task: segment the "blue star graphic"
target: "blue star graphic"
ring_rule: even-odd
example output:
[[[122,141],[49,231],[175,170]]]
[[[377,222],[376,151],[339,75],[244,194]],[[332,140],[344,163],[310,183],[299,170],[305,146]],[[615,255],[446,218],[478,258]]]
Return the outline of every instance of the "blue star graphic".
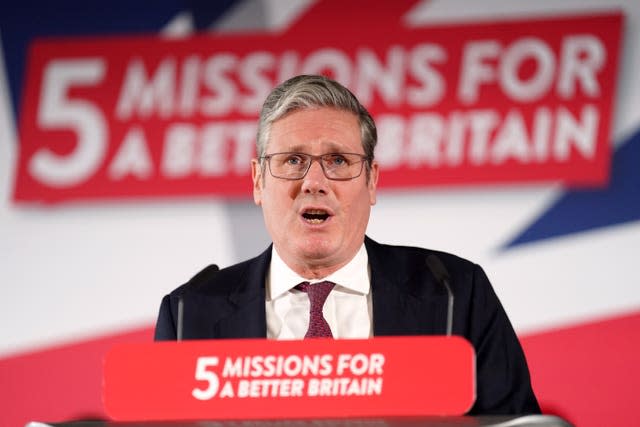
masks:
[[[594,189],[567,190],[552,206],[516,237],[502,248],[507,249],[532,242],[569,235],[586,231],[634,221],[640,219],[640,128],[633,135],[621,144],[618,150],[614,153],[611,180],[606,188]]]

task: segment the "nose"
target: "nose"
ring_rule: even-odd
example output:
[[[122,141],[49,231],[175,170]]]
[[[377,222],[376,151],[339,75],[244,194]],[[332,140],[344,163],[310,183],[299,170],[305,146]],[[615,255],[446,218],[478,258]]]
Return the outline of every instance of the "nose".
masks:
[[[303,179],[302,186],[302,191],[306,193],[326,193],[328,190],[328,180],[324,174],[321,163],[320,164],[320,159],[312,159],[310,167],[307,173]]]

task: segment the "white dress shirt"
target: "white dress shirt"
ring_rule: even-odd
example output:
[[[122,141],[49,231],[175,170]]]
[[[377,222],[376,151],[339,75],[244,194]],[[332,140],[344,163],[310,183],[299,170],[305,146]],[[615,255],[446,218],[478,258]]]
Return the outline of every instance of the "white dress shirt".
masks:
[[[270,267],[266,280],[266,307],[267,337],[271,339],[302,339],[307,332],[309,321],[310,302],[307,294],[292,288],[304,281],[314,283],[327,280],[336,283],[326,300],[323,309],[324,316],[331,329],[334,338],[370,338],[372,334],[372,317],[370,289],[370,275],[366,250],[364,243],[352,260],[339,270],[322,279],[308,280],[300,276],[288,267],[273,246]]]

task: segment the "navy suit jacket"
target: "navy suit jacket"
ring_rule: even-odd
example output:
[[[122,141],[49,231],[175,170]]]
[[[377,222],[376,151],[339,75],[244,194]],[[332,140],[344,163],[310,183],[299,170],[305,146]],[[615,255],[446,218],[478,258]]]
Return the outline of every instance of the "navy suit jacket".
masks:
[[[513,414],[540,413],[539,407],[531,387],[528,367],[521,347],[507,316],[483,270],[477,265],[450,254],[420,248],[382,245],[366,237],[365,241],[371,273],[371,283],[374,336],[409,335],[436,335],[445,333],[447,313],[447,294],[442,285],[437,282],[424,261],[429,254],[436,254],[449,272],[455,300],[453,319],[453,333],[469,340],[476,351],[477,397],[470,414]],[[266,338],[265,279],[270,264],[271,252],[270,248],[257,257],[218,271],[213,265],[206,268],[162,300],[155,332],[155,340],[175,340],[178,299],[181,294],[184,302],[183,339]]]

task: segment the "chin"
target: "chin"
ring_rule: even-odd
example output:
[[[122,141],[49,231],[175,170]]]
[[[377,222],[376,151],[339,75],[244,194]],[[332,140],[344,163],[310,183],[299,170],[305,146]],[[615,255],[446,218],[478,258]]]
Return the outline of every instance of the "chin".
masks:
[[[325,259],[332,256],[336,254],[338,247],[339,246],[334,243],[325,239],[308,239],[300,248],[300,252],[304,254],[307,258],[320,260]]]

